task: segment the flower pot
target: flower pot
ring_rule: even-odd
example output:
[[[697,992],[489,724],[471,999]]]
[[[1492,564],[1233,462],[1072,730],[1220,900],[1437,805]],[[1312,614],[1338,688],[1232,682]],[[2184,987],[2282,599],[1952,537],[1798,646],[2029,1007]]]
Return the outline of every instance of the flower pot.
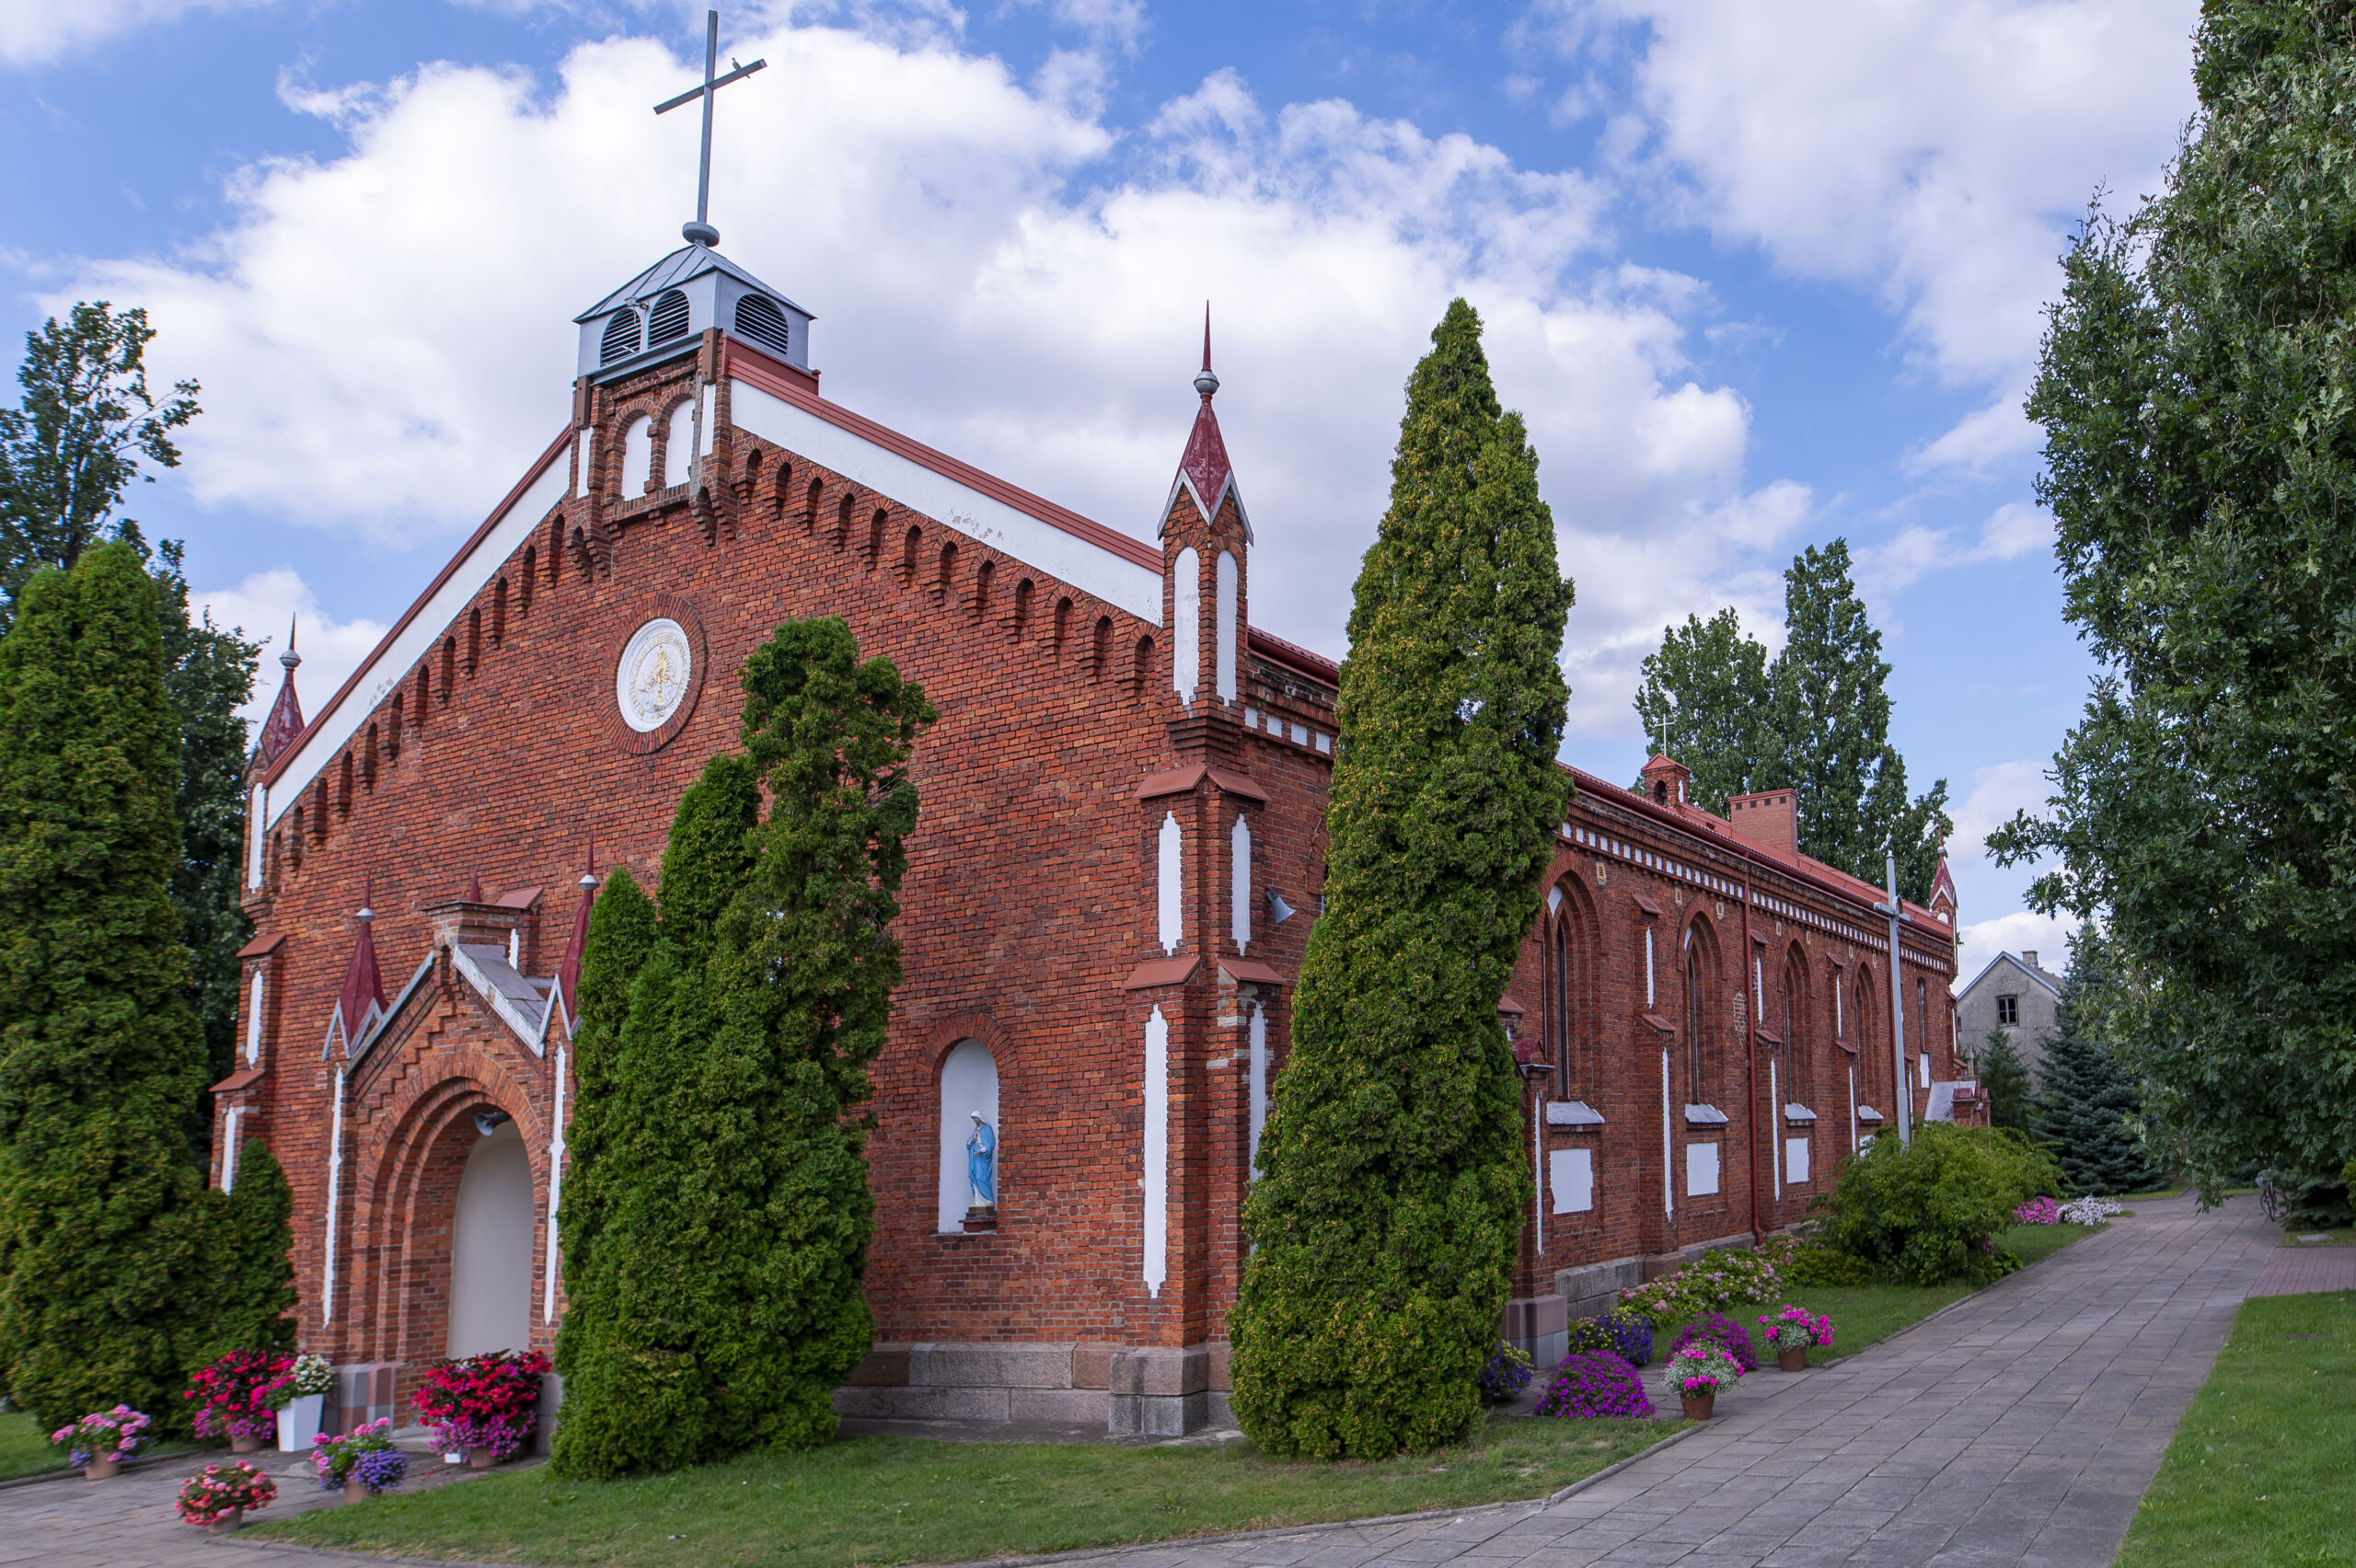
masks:
[[[296,1397],[277,1412],[277,1449],[284,1453],[308,1453],[323,1424],[324,1395],[304,1395]]]
[[[236,1454],[244,1454],[259,1451],[261,1447],[261,1441],[259,1437],[250,1435],[233,1435],[231,1439],[231,1451]]]
[[[244,1508],[240,1506],[231,1509],[223,1516],[205,1527],[211,1533],[225,1533],[237,1530],[241,1527]]]
[[[1807,1347],[1780,1348],[1777,1352],[1777,1360],[1780,1370],[1787,1373],[1805,1371],[1807,1364]]]
[[[1701,1394],[1684,1393],[1680,1395],[1684,1416],[1690,1420],[1703,1420],[1711,1418],[1714,1412],[1715,1395],[1714,1391]]]
[[[87,1480],[97,1481],[110,1478],[117,1473],[121,1461],[119,1453],[92,1458],[84,1467]]]
[[[347,1481],[343,1486],[344,1499],[347,1503],[360,1502],[366,1499],[370,1494],[363,1482],[355,1478]]]
[[[468,1463],[470,1468],[479,1470],[491,1468],[497,1463],[496,1450],[489,1447],[469,1447],[466,1451]]]

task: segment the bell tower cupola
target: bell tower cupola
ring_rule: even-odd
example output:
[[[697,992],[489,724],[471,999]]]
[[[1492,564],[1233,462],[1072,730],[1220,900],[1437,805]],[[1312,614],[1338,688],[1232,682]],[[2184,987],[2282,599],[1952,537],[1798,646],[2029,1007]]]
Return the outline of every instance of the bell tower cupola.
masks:
[[[1208,308],[1207,305],[1202,366],[1193,383],[1200,402],[1157,529],[1164,552],[1165,622],[1172,631],[1172,685],[1180,702],[1193,714],[1242,708],[1242,659],[1248,617],[1248,554],[1253,534],[1212,403],[1220,383],[1212,367]]]

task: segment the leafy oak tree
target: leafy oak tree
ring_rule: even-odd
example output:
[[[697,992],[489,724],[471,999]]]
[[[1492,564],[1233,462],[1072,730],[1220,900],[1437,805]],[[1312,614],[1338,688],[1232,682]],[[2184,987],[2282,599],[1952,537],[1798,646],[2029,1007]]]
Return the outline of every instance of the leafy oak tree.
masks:
[[[563,1234],[571,1305],[558,1344],[568,1396],[554,1459],[568,1475],[609,1476],[674,1469],[755,1447],[815,1446],[835,1433],[832,1392],[872,1343],[861,1281],[872,1223],[861,1118],[902,968],[893,923],[918,802],[907,765],[916,738],[934,719],[922,692],[883,658],[863,660],[845,622],[835,617],[786,623],[745,663],[745,753],[715,757],[680,802],[662,870],[659,912],[621,871],[598,900],[583,960],[575,1187],[583,1194]]]
[[[1556,568],[1553,525],[1522,421],[1496,400],[1472,306],[1452,302],[1408,384],[1390,504],[1358,576],[1340,687],[1324,903],[1303,961],[1289,1057],[1276,1081],[1245,1222],[1254,1248],[1230,1324],[1235,1415],[1265,1452],[1373,1458],[1460,1439],[1480,1420],[1475,1375],[1495,1345],[1530,1183],[1519,1133],[1518,1086],[1496,1009],[1536,902],[1569,787],[1556,762],[1568,695],[1556,658],[1574,591]]]
[[[1674,755],[1693,771],[1697,804],[1721,810],[1727,795],[1788,788],[1795,792],[1800,850],[1879,886],[1886,877],[1885,852],[1897,854],[1900,893],[1919,902],[1929,898],[1942,841],[1952,829],[1944,778],[1921,797],[1910,796],[1903,759],[1888,740],[1890,707],[1880,640],[1854,585],[1845,539],[1803,550],[1785,573],[1785,649],[1771,662],[1759,642],[1744,634],[1731,607],[1706,622],[1691,616],[1685,627],[1667,628],[1661,649],[1646,658],[1635,705],[1653,749]]]
[[[2047,436],[2038,497],[2054,518],[2068,614],[2101,664],[2083,716],[2055,757],[2046,813],[2020,815],[1990,841],[2004,863],[2049,860],[2030,896],[2037,908],[2102,917],[2119,992],[2101,1028],[2143,1083],[2147,1136],[2186,1158],[2211,1200],[2238,1167],[2335,1174],[2356,1149],[2356,916],[2348,882],[2356,840],[2356,442],[2350,344],[2356,314],[2356,189],[2343,176],[2356,151],[2356,8],[2343,0],[2210,0],[2196,45],[2199,110],[2162,190],[2121,221],[2096,205],[2068,253],[2027,410]]]

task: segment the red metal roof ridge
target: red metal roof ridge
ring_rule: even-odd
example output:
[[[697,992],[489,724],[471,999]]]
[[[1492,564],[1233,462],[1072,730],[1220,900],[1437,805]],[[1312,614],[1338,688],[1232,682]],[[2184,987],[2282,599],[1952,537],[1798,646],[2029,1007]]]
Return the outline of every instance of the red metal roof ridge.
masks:
[[[1338,663],[1254,625],[1248,628],[1248,643],[1253,649],[1293,664],[1304,673],[1313,674],[1330,684],[1338,685]]]
[[[1766,864],[1852,902],[1864,902],[1870,912],[1872,904],[1885,895],[1885,892],[1820,861],[1800,854],[1789,861],[1730,834],[1723,838],[1703,840],[1735,851],[1745,858]],[[1582,791],[1593,790],[1618,804],[1660,821],[1689,836],[1698,837],[1692,829],[1658,803],[1568,764],[1560,764],[1573,778]],[[1916,925],[1944,935],[1951,945],[1956,939],[1956,929],[1939,921],[1932,912],[1903,899],[1900,907],[1921,917]],[[1871,895],[1861,899],[1858,889]]]
[[[303,750],[305,743],[341,706],[442,586],[472,554],[553,461],[569,448],[575,432],[569,423],[415,599],[335,694],[283,748],[264,775],[264,786],[274,784],[294,757]]]
[[[726,337],[723,370],[731,375],[740,375],[757,387],[838,427],[1130,561],[1159,575],[1163,570],[1162,553],[1156,548],[988,473],[829,400],[773,368],[771,357]]]

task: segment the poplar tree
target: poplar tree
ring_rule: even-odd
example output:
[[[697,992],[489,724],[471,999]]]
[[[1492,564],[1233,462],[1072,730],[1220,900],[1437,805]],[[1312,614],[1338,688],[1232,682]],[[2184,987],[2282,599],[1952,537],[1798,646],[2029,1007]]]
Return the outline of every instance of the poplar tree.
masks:
[[[2356,155],[2356,8],[2343,0],[2209,0],[2193,66],[2200,105],[2162,190],[2121,220],[2096,207],[2068,252],[2027,411],[2047,436],[2038,498],[2054,518],[2066,617],[2079,628],[2100,671],[2081,718],[2054,758],[2048,808],[1991,836],[2003,864],[2048,859],[2031,905],[2101,920],[2122,988],[2106,1028],[2144,1085],[2149,1130],[2159,1147],[2182,1150],[2212,1201],[2232,1171],[2260,1166],[2333,1176],[2356,1148],[2355,905],[2348,885],[2356,836],[2356,427],[2349,352],[2356,308],[2356,190],[2345,175]]]
[[[1654,751],[1672,756],[1692,769],[1693,801],[1708,809],[1721,808],[1727,797],[1785,786],[1783,743],[1772,726],[1773,686],[1764,645],[1743,632],[1737,611],[1727,606],[1706,622],[1692,614],[1683,627],[1666,628],[1660,649],[1646,658],[1634,705]]]
[[[189,963],[168,887],[180,850],[173,803],[180,760],[177,720],[167,693],[156,591],[135,548],[121,541],[86,549],[73,572],[43,571],[26,582],[0,651],[0,1343],[9,1391],[49,1426],[122,1401],[170,1421],[203,1314],[213,1239],[204,1180],[182,1122],[204,1085],[203,1038],[187,998]]]
[[[568,1401],[554,1455],[566,1474],[608,1476],[673,1469],[760,1447],[812,1447],[834,1435],[833,1391],[872,1343],[862,1280],[872,1220],[860,1116],[901,970],[893,922],[918,801],[907,767],[915,738],[934,717],[920,690],[883,658],[862,661],[846,624],[835,617],[786,624],[746,662],[744,753],[715,757],[680,802],[661,873],[659,911],[618,871],[595,909],[582,977],[575,1183],[583,1195],[563,1231],[570,1308],[558,1341]]]
[[[1246,1223],[1254,1248],[1230,1324],[1235,1415],[1256,1446],[1276,1455],[1375,1458],[1461,1439],[1481,1417],[1475,1377],[1496,1345],[1530,1188],[1511,1055],[1496,1014],[1570,791],[1557,761],[1568,694],[1557,660],[1574,588],[1557,571],[1553,525],[1522,421],[1497,402],[1471,306],[1451,303],[1409,381],[1389,506],[1358,576],[1341,682],[1323,905],[1302,964],[1288,1059],[1276,1080]]]

